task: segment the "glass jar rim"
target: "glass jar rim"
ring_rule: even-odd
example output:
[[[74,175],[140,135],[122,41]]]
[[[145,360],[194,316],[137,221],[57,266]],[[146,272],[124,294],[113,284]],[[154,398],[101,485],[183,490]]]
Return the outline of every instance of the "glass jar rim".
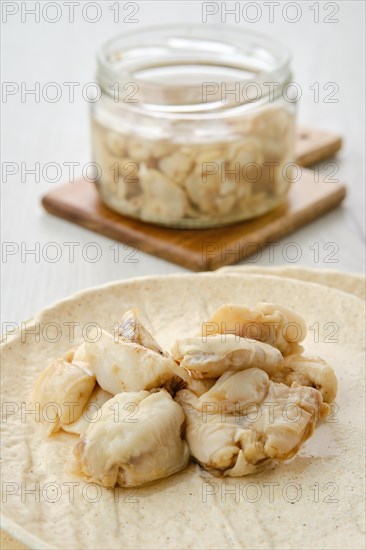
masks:
[[[174,24],[149,26],[118,35],[106,42],[99,50],[97,56],[97,80],[103,92],[114,98],[116,103],[122,102],[124,108],[169,114],[173,113],[182,115],[191,114],[209,115],[218,110],[225,111],[230,108],[253,103],[252,97],[246,97],[242,90],[260,86],[262,103],[270,93],[280,94],[291,78],[290,67],[291,56],[289,50],[278,41],[263,33],[233,26],[210,24]],[[138,92],[138,100],[125,101],[126,96],[133,95]],[[203,101],[205,95],[209,97],[209,101]]]

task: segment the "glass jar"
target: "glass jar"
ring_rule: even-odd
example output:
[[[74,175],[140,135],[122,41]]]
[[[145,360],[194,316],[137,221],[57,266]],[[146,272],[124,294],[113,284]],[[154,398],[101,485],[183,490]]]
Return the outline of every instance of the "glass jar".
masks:
[[[199,228],[220,226],[259,216],[280,205],[285,199],[290,186],[295,124],[295,103],[287,98],[287,86],[291,79],[288,51],[270,37],[234,27],[195,25],[176,25],[146,28],[119,36],[105,44],[99,52],[97,79],[102,91],[101,99],[92,106],[92,139],[94,160],[99,166],[97,184],[102,199],[107,206],[124,215],[160,225],[181,228]]]

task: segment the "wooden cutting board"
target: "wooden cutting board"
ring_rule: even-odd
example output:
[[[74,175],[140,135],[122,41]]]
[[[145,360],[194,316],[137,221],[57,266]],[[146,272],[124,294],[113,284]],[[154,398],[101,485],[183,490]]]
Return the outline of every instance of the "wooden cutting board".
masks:
[[[50,192],[43,197],[42,204],[48,212],[118,241],[129,244],[140,250],[160,257],[195,271],[214,270],[222,266],[236,263],[245,258],[256,253],[268,243],[272,243],[334,208],[342,201],[346,193],[344,185],[317,177],[313,171],[302,169],[301,179],[293,184],[286,204],[267,214],[255,219],[222,228],[208,229],[172,229],[155,226],[122,216],[108,209],[101,201],[94,185],[84,180],[62,186]],[[340,149],[342,141],[339,136],[326,132],[302,127],[297,133],[296,150],[296,159],[299,165],[306,166],[316,163],[335,154]]]

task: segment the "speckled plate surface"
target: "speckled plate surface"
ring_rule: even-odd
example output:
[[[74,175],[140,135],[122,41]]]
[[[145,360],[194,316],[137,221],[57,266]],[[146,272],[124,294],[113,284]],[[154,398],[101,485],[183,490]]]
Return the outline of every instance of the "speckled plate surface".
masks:
[[[359,298],[365,300],[366,296],[366,280],[364,275],[356,273],[346,273],[330,269],[314,269],[295,266],[258,266],[246,264],[242,266],[231,266],[220,268],[217,273],[227,272],[225,273],[250,274],[271,275],[278,276],[320,284],[347,292],[354,295]]]
[[[249,274],[245,277],[227,273],[220,274],[176,275],[143,278],[110,284],[75,295],[44,310],[26,325],[36,331],[9,336],[2,349],[2,398],[7,410],[2,423],[3,466],[2,471],[3,506],[3,528],[29,547],[40,549],[85,549],[271,548],[362,548],[364,508],[362,478],[364,455],[364,306],[358,298],[336,289],[284,278]],[[261,475],[228,480],[209,477],[193,464],[174,476],[136,490],[109,491],[89,484],[67,473],[67,459],[75,437],[64,433],[44,440],[39,425],[25,411],[36,376],[50,360],[70,348],[70,323],[75,323],[74,343],[79,341],[88,323],[97,323],[106,329],[118,321],[126,308],[137,306],[146,325],[168,350],[176,337],[192,335],[214,309],[225,302],[253,305],[259,301],[278,302],[294,309],[304,316],[309,330],[305,345],[306,351],[322,356],[334,366],[339,380],[339,393],[331,415],[293,460]],[[62,329],[56,339],[57,327]]]

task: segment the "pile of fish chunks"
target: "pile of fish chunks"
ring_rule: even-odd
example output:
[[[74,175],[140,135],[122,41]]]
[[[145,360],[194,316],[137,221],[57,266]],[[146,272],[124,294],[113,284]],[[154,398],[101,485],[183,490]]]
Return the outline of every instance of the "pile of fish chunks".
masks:
[[[39,375],[32,397],[48,414],[40,416],[46,436],[61,430],[80,436],[73,449],[74,470],[106,488],[117,484],[124,487],[139,486],[173,474],[185,468],[191,457],[215,476],[242,476],[260,471],[271,464],[292,458],[329,412],[337,391],[337,380],[332,368],[322,358],[306,355],[301,344],[306,335],[306,327],[302,318],[291,310],[277,304],[261,303],[254,307],[223,305],[202,326],[199,334],[176,341],[170,353],[164,351],[140,321],[137,310],[130,310],[125,313],[115,334],[102,330],[99,339],[91,338],[54,361]]]

